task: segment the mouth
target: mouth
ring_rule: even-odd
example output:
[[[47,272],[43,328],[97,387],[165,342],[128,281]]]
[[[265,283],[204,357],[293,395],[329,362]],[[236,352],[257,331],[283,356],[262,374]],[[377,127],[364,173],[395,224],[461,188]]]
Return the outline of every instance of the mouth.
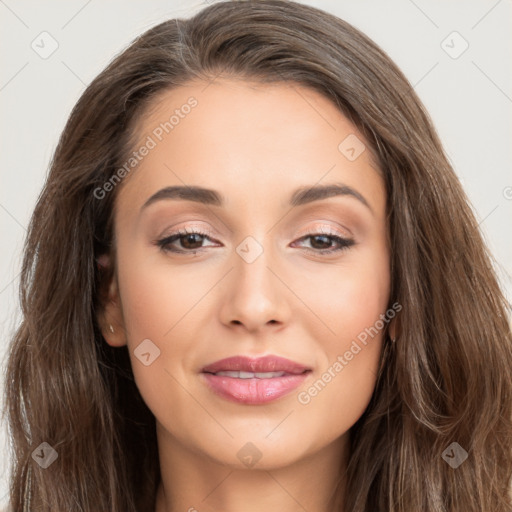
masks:
[[[271,355],[258,358],[251,358],[243,356],[237,356],[217,361],[203,368],[201,374],[203,379],[211,391],[225,399],[239,403],[252,405],[263,404],[273,401],[289,393],[302,384],[312,371],[311,368],[281,357]]]

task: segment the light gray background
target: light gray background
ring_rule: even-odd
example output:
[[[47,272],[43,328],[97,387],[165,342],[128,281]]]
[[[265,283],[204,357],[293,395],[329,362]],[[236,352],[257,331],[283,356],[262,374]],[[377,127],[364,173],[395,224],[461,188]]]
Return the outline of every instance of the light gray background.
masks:
[[[498,272],[509,300],[512,296],[512,245],[511,241],[512,199],[511,151],[512,135],[512,43],[512,0],[477,1],[375,0],[317,0],[303,2],[328,11],[350,22],[374,39],[395,61],[405,73],[429,111],[453,165],[472,202],[482,230],[498,263]],[[191,16],[208,2],[167,0],[125,1],[74,0],[65,2],[0,0],[0,44],[2,59],[0,82],[1,135],[0,200],[1,251],[0,258],[0,360],[4,361],[9,338],[20,319],[17,294],[19,279],[21,248],[30,216],[43,183],[51,156],[70,111],[87,84],[135,37],[152,26],[168,18]],[[7,435],[4,421],[0,426],[0,507],[6,502],[8,461]],[[42,59],[31,47],[32,42],[49,49],[49,39],[42,43],[39,35],[46,30],[58,43],[58,48],[48,59]],[[464,48],[464,41],[454,31],[458,32],[470,47],[457,58],[451,58]]]

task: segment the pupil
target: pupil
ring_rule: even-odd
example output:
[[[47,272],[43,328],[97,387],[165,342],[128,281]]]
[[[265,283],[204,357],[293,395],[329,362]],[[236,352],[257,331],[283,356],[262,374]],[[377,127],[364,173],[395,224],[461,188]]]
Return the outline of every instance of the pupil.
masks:
[[[201,240],[198,241],[193,239],[196,237],[200,237],[200,235],[192,233],[185,236],[185,242],[184,246],[187,247],[189,243],[191,244],[198,243],[200,247],[201,243]],[[191,248],[193,247],[189,247],[187,248]]]
[[[312,238],[312,245],[313,247],[323,249],[321,248],[329,248],[330,246],[330,241],[328,238],[328,237],[321,235],[317,235]],[[319,239],[323,239],[324,240],[324,247],[315,247],[316,243],[314,241]],[[326,247],[325,246],[326,244],[328,246]],[[322,245],[322,243],[319,244]]]

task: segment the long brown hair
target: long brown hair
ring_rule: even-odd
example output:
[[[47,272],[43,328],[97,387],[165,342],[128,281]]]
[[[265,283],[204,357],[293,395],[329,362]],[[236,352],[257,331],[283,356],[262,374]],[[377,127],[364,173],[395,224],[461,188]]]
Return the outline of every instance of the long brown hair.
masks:
[[[469,203],[448,161],[427,113],[403,74],[377,45],[349,24],[317,8],[282,0],[213,3],[190,19],[171,19],[149,30],[133,42],[87,87],[71,114],[54,155],[51,168],[33,214],[25,244],[20,291],[23,319],[11,343],[6,382],[6,406],[12,443],[11,505],[18,512],[31,495],[30,510],[47,511],[129,512],[154,510],[159,471],[154,419],[135,386],[126,347],[112,348],[103,340],[98,319],[103,303],[102,285],[113,275],[98,268],[97,258],[104,253],[114,254],[112,213],[119,186],[99,201],[93,192],[111,178],[126,159],[137,131],[137,121],[157,94],[196,79],[212,79],[220,73],[261,82],[291,82],[310,87],[331,100],[359,128],[377,157],[386,186],[391,252],[391,303],[401,303],[397,342],[384,344],[377,384],[369,406],[352,429],[344,510],[352,512],[454,512],[511,512],[508,490],[512,473],[512,342],[506,304]],[[31,453],[45,441],[58,453],[58,459],[45,470],[35,463]],[[454,469],[442,455],[455,442],[468,453],[468,459]]]

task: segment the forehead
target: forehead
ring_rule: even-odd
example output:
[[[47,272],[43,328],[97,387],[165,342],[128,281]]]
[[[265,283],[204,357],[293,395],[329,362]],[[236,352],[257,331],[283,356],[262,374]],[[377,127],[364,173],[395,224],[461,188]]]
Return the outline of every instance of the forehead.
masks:
[[[160,93],[141,117],[136,130],[138,140],[134,148],[150,147],[139,160],[126,183],[122,195],[131,204],[140,204],[159,187],[171,185],[198,185],[206,188],[221,189],[227,198],[244,190],[247,200],[253,197],[258,201],[276,198],[290,189],[304,185],[336,181],[364,190],[366,195],[372,196],[376,209],[383,209],[385,201],[382,178],[374,157],[362,135],[331,101],[312,89],[293,83],[264,84],[231,79],[223,79],[212,82],[194,82]]]

